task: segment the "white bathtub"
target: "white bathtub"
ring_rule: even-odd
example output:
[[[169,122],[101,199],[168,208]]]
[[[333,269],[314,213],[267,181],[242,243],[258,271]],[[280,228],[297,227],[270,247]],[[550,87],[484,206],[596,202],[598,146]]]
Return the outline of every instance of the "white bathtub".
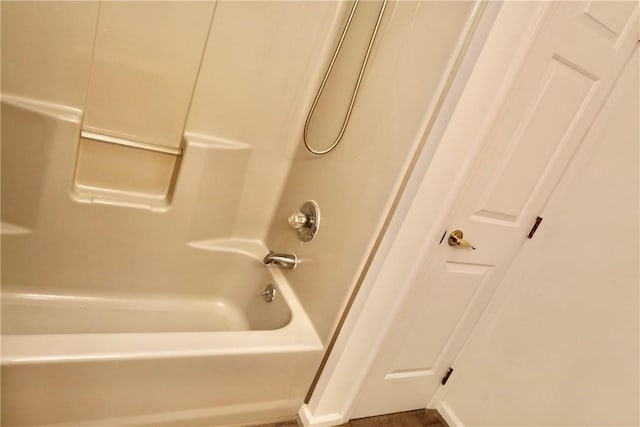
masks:
[[[232,272],[213,280],[229,280],[228,293],[212,296],[130,295],[106,291],[81,294],[77,292],[49,292],[9,285],[3,285],[2,312],[2,425],[6,427],[22,425],[224,425],[294,417],[321,354],[321,344],[310,322],[280,271],[267,269],[259,260],[242,254],[221,254],[232,259],[239,273],[235,279]],[[267,303],[260,294],[268,283],[276,285],[277,293],[273,302]]]
[[[2,426],[152,426],[162,425],[185,426],[232,425],[294,418],[321,358],[322,345],[305,312],[280,270],[268,268],[260,261],[268,249],[260,242],[225,239],[190,244],[194,233],[201,233],[193,219],[209,214],[199,202],[197,162],[202,162],[207,145],[188,146],[183,161],[184,173],[178,183],[171,210],[163,213],[91,203],[80,203],[70,195],[80,119],[78,112],[11,99],[3,103],[2,329]],[[26,175],[19,166],[5,165],[6,155],[37,170],[39,175]],[[270,282],[277,288],[276,300],[268,304],[260,294]],[[22,153],[19,143],[34,148],[31,153]]]

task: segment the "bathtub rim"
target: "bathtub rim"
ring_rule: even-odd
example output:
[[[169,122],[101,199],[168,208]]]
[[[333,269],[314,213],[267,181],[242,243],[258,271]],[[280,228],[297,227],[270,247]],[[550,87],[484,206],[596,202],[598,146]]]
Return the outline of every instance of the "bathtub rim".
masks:
[[[10,365],[144,359],[217,356],[239,354],[256,354],[322,351],[324,347],[313,325],[282,271],[278,269],[265,266],[270,273],[291,313],[291,318],[288,324],[279,329],[265,330],[174,332],[49,334],[1,335],[1,365]],[[241,253],[246,256],[261,259],[261,254],[268,252],[263,242],[249,239],[225,239],[215,241],[191,243],[190,245],[202,250]]]

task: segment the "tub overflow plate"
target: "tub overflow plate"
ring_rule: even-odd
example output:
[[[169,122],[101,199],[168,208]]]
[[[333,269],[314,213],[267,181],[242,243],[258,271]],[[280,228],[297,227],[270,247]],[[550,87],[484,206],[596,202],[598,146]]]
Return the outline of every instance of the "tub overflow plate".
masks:
[[[268,302],[272,302],[277,292],[275,286],[272,284],[268,284],[264,291],[261,294],[267,303]]]

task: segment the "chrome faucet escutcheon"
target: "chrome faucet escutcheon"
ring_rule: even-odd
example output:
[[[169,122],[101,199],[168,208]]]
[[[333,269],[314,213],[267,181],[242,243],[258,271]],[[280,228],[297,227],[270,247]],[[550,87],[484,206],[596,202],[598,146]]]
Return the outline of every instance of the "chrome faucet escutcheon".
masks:
[[[296,267],[297,263],[297,256],[294,254],[281,254],[270,251],[263,259],[264,264],[269,265],[274,265],[284,269],[292,270]]]

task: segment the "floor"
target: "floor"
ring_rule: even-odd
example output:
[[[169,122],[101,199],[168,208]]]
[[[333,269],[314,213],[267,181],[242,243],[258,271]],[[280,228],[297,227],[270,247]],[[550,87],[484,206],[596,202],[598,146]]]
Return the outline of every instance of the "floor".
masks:
[[[418,427],[448,427],[436,411],[432,410],[416,410],[411,411],[358,419],[350,421],[337,427]],[[297,421],[293,420],[292,421],[269,424],[263,424],[253,427],[298,427]]]

